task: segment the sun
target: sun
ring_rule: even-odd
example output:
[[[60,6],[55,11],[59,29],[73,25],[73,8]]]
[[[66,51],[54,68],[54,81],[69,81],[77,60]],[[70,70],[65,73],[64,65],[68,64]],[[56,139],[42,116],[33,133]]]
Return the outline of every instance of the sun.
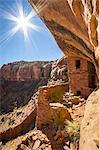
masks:
[[[33,21],[31,23],[31,19],[32,21],[34,16],[35,18],[36,13],[32,10],[31,12],[27,14],[27,17],[25,14],[23,8],[21,4],[19,5],[18,3],[18,7],[19,15],[16,16],[12,15],[10,17],[11,20],[15,22],[16,22],[16,27],[14,27],[18,30],[22,30],[24,34],[24,38],[27,39],[28,37],[28,29],[31,28],[34,30],[38,31],[39,30],[37,25],[34,24]]]
[[[19,27],[20,28],[24,31],[27,30],[29,23],[30,22],[26,19],[27,18],[23,16],[21,17],[17,20],[17,23]]]
[[[36,31],[40,33],[42,33],[42,31],[47,30],[41,27],[43,26],[38,26],[38,25],[34,23],[34,20],[39,18],[38,16],[36,12],[38,13],[42,11],[47,5],[47,0],[44,0],[42,4],[42,1],[39,1],[37,5],[38,6],[34,6],[36,10],[36,11],[37,12],[34,11],[35,10],[29,8],[29,10],[26,8],[29,6],[25,7],[24,8],[24,4],[20,0],[16,0],[15,5],[17,7],[12,7],[12,8],[9,6],[7,11],[4,11],[6,10],[0,8],[0,10],[2,14],[3,18],[9,20],[11,25],[10,27],[11,27],[8,31],[4,33],[0,39],[0,46],[4,45],[6,42],[18,32],[23,31],[19,34],[22,34],[23,32],[24,41],[25,39],[25,44],[28,43],[32,42],[35,46],[36,45],[34,41],[34,36],[33,39],[31,37],[33,32],[34,34],[34,31]]]
[[[14,8],[9,8],[12,10],[6,11],[2,10],[3,17],[8,20],[10,21],[10,23],[14,22],[14,26],[11,25],[11,29],[6,32],[4,36],[3,34],[3,38],[4,39],[0,40],[0,45],[4,44],[7,40],[8,40],[18,32],[21,30],[23,34],[24,38],[24,39],[29,41],[29,32],[35,31],[40,32],[40,26],[39,28],[36,24],[35,26],[34,19],[37,15],[35,11],[33,9],[29,11],[26,11],[23,7],[22,3],[16,3],[16,10],[12,9]],[[31,29],[33,30],[30,30]]]
[[[33,22],[32,24],[28,18],[28,16],[26,17],[22,14],[24,13],[20,14],[20,15],[17,19],[16,17],[17,28],[22,30],[24,34],[24,37],[27,38],[28,34],[28,28],[33,28],[35,31],[36,27],[36,25],[34,29]]]

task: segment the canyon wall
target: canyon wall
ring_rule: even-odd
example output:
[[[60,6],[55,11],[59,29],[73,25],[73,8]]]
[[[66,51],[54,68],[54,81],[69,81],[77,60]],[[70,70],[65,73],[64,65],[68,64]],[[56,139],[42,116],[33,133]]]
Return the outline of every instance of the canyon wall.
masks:
[[[45,85],[47,85],[48,82],[51,81],[51,84],[54,84],[54,81],[57,82],[57,80],[64,80],[62,81],[66,82],[68,81],[67,68],[67,59],[68,58],[64,57],[60,59],[52,62],[20,62],[10,63],[2,66],[0,70],[0,102],[1,106],[0,113],[3,113],[11,111],[16,107],[18,108],[27,104],[34,92],[35,93],[37,91],[38,87]]]
[[[47,111],[45,116],[45,120],[46,120],[45,124],[52,120],[47,120],[47,117],[50,113],[48,108],[52,106],[46,105],[48,100],[52,101],[61,101],[65,92],[69,90],[67,70],[67,59],[68,58],[64,57],[60,59],[53,62],[43,62],[37,63],[35,66],[35,62],[33,63],[19,62],[15,63],[11,63],[3,66],[0,71],[1,73],[1,82],[0,86],[2,90],[1,99],[0,98],[1,104],[1,110],[0,110],[2,115],[0,117],[0,140],[4,143],[18,136],[27,132],[35,127],[35,126],[36,114],[37,116],[37,125],[38,129],[39,127],[43,122],[44,125],[44,118],[42,121],[43,114],[45,110],[44,106],[46,106]],[[40,86],[48,84],[47,86],[43,86],[43,88],[42,89],[47,91],[47,100],[46,102],[46,97],[43,97],[41,90],[33,95],[33,90],[38,89]],[[62,106],[64,108],[59,108],[59,106],[57,106],[57,112],[58,110],[56,117],[61,110],[65,115],[71,119],[71,117],[67,109]],[[33,96],[28,101],[26,93],[30,95],[32,93]],[[55,112],[56,108],[52,110],[51,111],[52,115],[51,114],[52,119]],[[43,78],[46,78],[46,83],[40,84]],[[37,105],[36,105],[38,100],[37,96],[39,93],[38,112],[37,109]],[[17,65],[17,70],[16,68]],[[57,95],[58,92],[58,97]],[[43,107],[41,106],[44,105]]]
[[[33,8],[41,18],[51,32],[57,42],[57,43],[66,56],[72,57],[76,57],[87,60],[93,63],[95,67],[97,76],[99,81],[99,0],[40,0],[42,1],[36,0],[29,0],[30,3]],[[98,104],[99,96],[99,90],[96,90],[89,96],[85,111],[84,118],[81,125],[80,138],[80,150],[95,150],[99,149],[99,134],[98,130],[99,118]],[[78,82],[77,85],[78,87]]]
[[[32,81],[36,80],[34,81],[39,81],[42,77],[44,78],[48,78],[50,74],[51,70],[51,62],[29,62],[31,63],[27,62],[17,62],[15,63],[11,63],[3,65],[1,69],[0,68],[0,73],[2,78],[7,81]]]
[[[99,58],[99,0],[40,0],[42,1],[36,0],[29,0],[29,1],[32,6],[40,16],[41,18],[45,23],[55,38],[60,48],[61,48],[65,55],[72,56],[78,56],[82,58],[86,59],[90,61],[94,64],[96,69],[97,75],[99,78],[99,62],[98,64]]]
[[[14,63],[10,63],[2,66],[0,70],[0,102],[1,106],[0,113],[12,111],[15,107],[19,108],[19,107],[23,106],[28,103],[28,102],[33,94],[34,93],[36,92],[39,86],[42,86],[47,84],[51,72],[51,68],[52,62],[16,62]]]
[[[87,101],[85,110],[84,117],[82,121],[80,135],[80,150],[98,150],[99,148],[99,132],[98,128],[99,124],[99,88],[98,90],[93,92],[89,97]]]

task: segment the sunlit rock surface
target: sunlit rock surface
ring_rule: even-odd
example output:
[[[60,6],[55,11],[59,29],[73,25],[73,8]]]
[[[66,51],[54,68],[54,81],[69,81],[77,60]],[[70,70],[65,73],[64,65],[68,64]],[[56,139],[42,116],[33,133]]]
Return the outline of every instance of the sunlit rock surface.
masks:
[[[41,87],[39,90],[38,102],[37,113],[37,127],[38,129],[42,129],[44,125],[53,124],[59,121],[60,123],[61,121],[63,125],[65,119],[72,120],[70,114],[66,108],[62,105],[61,107],[60,104],[62,101],[63,96],[65,92],[69,90],[68,84],[59,84],[61,85],[56,85]],[[57,103],[59,105],[54,105],[53,103]],[[49,104],[52,103],[52,105]]]
[[[29,62],[19,61],[21,62],[16,62],[3,65],[0,70],[0,74],[3,79],[7,81],[38,81],[42,79],[40,78],[48,78],[50,76],[51,68],[52,63],[50,62],[44,61],[46,62],[40,61]]]
[[[52,150],[50,141],[49,140],[46,135],[41,132],[42,131],[36,130],[30,130],[32,131],[28,132],[29,133],[23,136],[21,136],[7,143],[2,149],[3,150],[11,150],[9,149],[16,150],[20,150],[18,149],[22,150],[26,150],[35,149],[33,150],[41,149]]]
[[[84,119],[83,118],[81,126],[80,143],[80,150],[98,150],[99,148],[99,129],[98,131],[99,123],[99,90],[95,91],[89,96],[89,97],[86,104]]]
[[[56,40],[59,46],[66,55],[71,56],[79,56],[86,59],[90,61],[95,65],[98,77],[99,77],[99,63],[98,65],[99,57],[99,0],[39,0],[29,0],[29,1],[32,6],[41,17],[49,29],[52,33]]]

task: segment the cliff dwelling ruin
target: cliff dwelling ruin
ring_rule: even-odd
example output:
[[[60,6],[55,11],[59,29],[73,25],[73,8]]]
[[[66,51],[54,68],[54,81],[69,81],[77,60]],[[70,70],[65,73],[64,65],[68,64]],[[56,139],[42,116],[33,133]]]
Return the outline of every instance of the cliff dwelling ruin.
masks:
[[[55,0],[51,0],[41,1],[44,8],[42,11],[39,11],[39,1],[37,0],[29,0],[30,3],[33,8],[44,22],[54,37],[58,45],[65,55],[69,57],[69,73],[71,82],[70,84],[72,89],[75,94],[81,95],[85,97],[87,97],[95,88],[97,84],[96,77],[99,78],[99,63],[98,65],[99,58],[98,53],[99,55],[99,35],[98,37],[99,32],[98,28],[99,22],[98,16],[99,12],[99,1],[97,0],[93,1],[71,0],[73,1],[67,0]]]
[[[69,73],[70,81],[70,86],[72,90],[75,95],[80,95],[84,97],[85,98],[87,98],[92,91],[96,88],[96,74],[94,65],[90,62],[78,57],[69,57],[68,60]]]
[[[54,61],[42,62],[26,62],[22,61],[8,64],[3,66],[0,71],[1,81],[0,92],[1,92],[0,96],[2,96],[1,102],[2,106],[0,112],[0,148],[2,145],[3,149],[2,150],[49,150],[97,150],[99,147],[99,133],[98,129],[99,125],[99,88],[98,84],[99,78],[99,0],[27,0],[40,17],[51,32],[55,39],[59,47],[63,52],[65,56],[62,58]]]

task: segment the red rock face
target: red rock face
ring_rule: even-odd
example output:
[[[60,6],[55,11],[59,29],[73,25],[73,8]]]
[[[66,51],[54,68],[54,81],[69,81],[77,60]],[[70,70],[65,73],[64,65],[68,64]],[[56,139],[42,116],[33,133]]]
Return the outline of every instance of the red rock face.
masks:
[[[49,62],[30,62],[32,63],[26,62],[18,62],[14,63],[10,63],[3,66],[2,67],[0,70],[0,81],[1,79],[0,86],[0,105],[1,103],[0,113],[4,112],[8,112],[13,110],[13,108],[17,106],[18,107],[25,105],[30,99],[30,98],[33,94],[38,88],[40,86],[46,85],[48,81],[48,79],[50,75],[51,69],[51,65],[53,65]],[[45,66],[46,64],[46,68]]]
[[[13,108],[17,106],[18,107],[25,105],[30,99],[33,94],[34,93],[35,93],[40,86],[47,85],[47,84],[51,78],[53,83],[53,76],[55,76],[55,80],[64,79],[66,82],[67,80],[67,68],[66,61],[67,59],[63,57],[59,62],[59,60],[55,61],[55,63],[54,70],[56,67],[57,72],[53,72],[53,67],[54,62],[20,62],[10,63],[8,64],[3,66],[0,70],[0,81],[1,79],[0,86],[0,102],[1,106],[0,113],[4,112],[8,112],[13,110]],[[64,67],[64,71],[63,69]]]
[[[11,65],[6,65],[2,68],[4,69],[1,69],[1,76],[6,80],[10,80],[11,78],[10,73],[11,69]]]
[[[11,63],[13,64],[8,64],[3,66],[1,69],[1,76],[5,79],[3,80],[12,81],[25,81],[36,80],[38,81],[43,77],[49,78],[48,77],[51,70],[51,63],[50,63],[46,65],[46,62],[44,66],[42,64],[38,63],[27,64],[23,64],[19,65],[20,64],[15,64]],[[43,74],[45,75],[42,75]]]
[[[52,80],[64,79],[62,80],[67,80],[67,59],[66,57],[62,57],[62,58],[56,61],[47,63],[35,63],[35,62],[30,64],[26,63],[27,64],[11,63],[3,66],[0,71],[0,75],[4,80],[9,81],[35,81],[33,80],[38,81],[42,79],[43,78],[47,78],[48,80],[49,76]]]

